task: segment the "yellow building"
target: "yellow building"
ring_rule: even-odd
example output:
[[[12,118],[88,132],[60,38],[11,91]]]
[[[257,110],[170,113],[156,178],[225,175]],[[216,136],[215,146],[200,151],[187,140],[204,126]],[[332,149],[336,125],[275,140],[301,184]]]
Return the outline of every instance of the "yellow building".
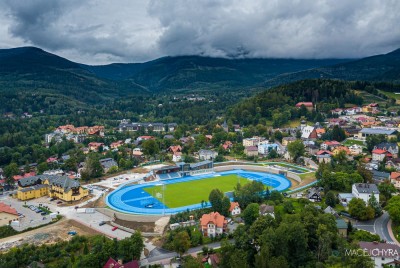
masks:
[[[66,176],[50,175],[40,175],[22,179],[18,181],[18,190],[16,196],[19,200],[27,200],[37,198],[44,196],[48,196],[62,200],[66,202],[77,201],[87,196],[88,194],[88,190],[80,186],[79,182]]]

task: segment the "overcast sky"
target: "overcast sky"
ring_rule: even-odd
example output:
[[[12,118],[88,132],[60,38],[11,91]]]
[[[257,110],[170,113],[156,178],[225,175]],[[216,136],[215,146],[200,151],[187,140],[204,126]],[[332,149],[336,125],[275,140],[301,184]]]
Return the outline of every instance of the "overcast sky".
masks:
[[[141,62],[168,55],[201,55],[219,57],[263,57],[286,58],[356,58],[389,52],[400,47],[400,1],[396,0],[224,0],[217,1],[205,0],[29,0],[1,0],[0,5],[0,48],[8,48],[22,46],[36,46],[74,61],[90,64],[104,64],[114,62]]]

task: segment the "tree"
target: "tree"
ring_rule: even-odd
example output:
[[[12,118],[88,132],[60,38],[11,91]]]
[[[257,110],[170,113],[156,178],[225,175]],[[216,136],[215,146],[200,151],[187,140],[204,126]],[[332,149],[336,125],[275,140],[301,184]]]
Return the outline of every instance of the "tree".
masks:
[[[18,165],[14,162],[12,163],[11,163],[4,168],[4,174],[7,179],[7,183],[9,183],[9,184],[14,182],[13,180],[13,176],[18,175],[19,173]]]
[[[368,205],[372,208],[373,208],[375,213],[375,217],[377,217],[381,215],[382,215],[382,208],[376,198],[374,194],[373,193],[368,201]]]
[[[337,125],[336,124],[333,128],[332,133],[332,139],[340,142],[344,140],[346,138],[345,131]]]
[[[393,196],[388,202],[387,206],[385,208],[386,212],[387,210],[392,220],[397,224],[399,224],[400,222],[400,196]]]
[[[259,204],[255,203],[251,203],[253,204],[249,204],[244,210],[242,214],[243,219],[246,225],[251,226],[255,220],[259,217]]]
[[[377,144],[378,146],[378,144],[386,141],[386,139],[384,135],[369,135],[366,139],[366,143],[368,151],[372,151]]]
[[[362,221],[373,219],[375,215],[375,212],[373,208],[369,206],[366,206],[366,203],[361,199],[357,198],[353,198],[349,203],[349,212],[351,216]]]
[[[160,150],[158,145],[156,141],[152,139],[148,140],[147,140],[142,143],[142,147],[143,153],[147,156],[155,156],[159,151]]]
[[[231,205],[230,199],[226,196],[225,195],[222,201],[222,205],[220,213],[226,217],[230,216],[229,215],[230,203]]]
[[[305,151],[305,148],[303,142],[300,140],[296,140],[296,141],[289,143],[287,148],[290,155],[293,159],[295,161],[300,157],[304,155]]]
[[[118,242],[118,253],[123,260],[139,260],[144,247],[143,239],[141,234],[139,231],[135,231],[129,238],[126,238]]]
[[[397,193],[397,191],[393,184],[389,181],[384,181],[378,185],[378,189],[379,189],[381,195],[384,196],[385,200],[389,200],[396,191]]]
[[[325,200],[325,204],[333,208],[334,207],[335,207],[337,203],[337,199],[334,193],[335,192],[329,191],[326,195]]]
[[[222,211],[222,207],[224,195],[219,189],[214,189],[210,192],[209,197],[209,201],[214,212],[215,211],[220,212]]]
[[[95,154],[90,154],[87,158],[85,162],[84,168],[82,172],[81,173],[82,179],[87,180],[91,179],[92,178],[96,178],[102,176],[103,172],[103,169],[99,161],[99,159],[97,155]]]
[[[173,243],[173,247],[176,252],[181,256],[190,248],[191,243],[190,238],[187,232],[185,231],[180,231],[174,236]]]
[[[39,174],[41,174],[45,171],[49,169],[48,166],[47,162],[43,162],[39,164],[38,163],[37,169]]]

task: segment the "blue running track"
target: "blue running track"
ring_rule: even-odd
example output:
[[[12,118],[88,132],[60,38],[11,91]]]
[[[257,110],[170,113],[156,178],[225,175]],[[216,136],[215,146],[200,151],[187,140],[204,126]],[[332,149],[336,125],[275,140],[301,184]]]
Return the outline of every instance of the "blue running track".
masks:
[[[229,171],[185,177],[181,178],[160,181],[143,184],[131,185],[123,185],[112,192],[106,197],[106,202],[109,207],[120,212],[126,213],[154,215],[173,214],[188,210],[201,209],[201,203],[182,207],[174,208],[169,208],[144,190],[144,189],[161,183],[166,185],[171,184],[191,181],[214,177],[218,180],[218,176],[232,174],[237,174],[247,179],[259,181],[268,186],[272,186],[273,190],[282,191],[287,190],[291,185],[291,181],[282,175],[261,172],[257,172],[242,170],[233,170]]]

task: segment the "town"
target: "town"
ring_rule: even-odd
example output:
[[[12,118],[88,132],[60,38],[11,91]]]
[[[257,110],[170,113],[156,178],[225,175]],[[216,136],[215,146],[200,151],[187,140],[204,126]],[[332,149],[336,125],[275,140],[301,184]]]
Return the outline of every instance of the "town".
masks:
[[[218,246],[222,239],[236,237],[235,233],[241,225],[250,226],[261,221],[277,219],[276,213],[282,217],[282,213],[294,213],[300,208],[309,206],[333,217],[337,230],[337,235],[344,238],[359,241],[359,246],[398,250],[397,240],[398,232],[397,193],[400,188],[400,162],[398,154],[398,128],[400,120],[396,113],[386,111],[379,103],[370,103],[365,105],[331,109],[326,121],[311,123],[304,116],[299,119],[297,125],[268,129],[269,138],[261,136],[250,136],[246,127],[224,120],[214,125],[212,133],[201,127],[183,130],[179,124],[173,123],[146,122],[142,123],[121,119],[117,127],[60,125],[44,136],[43,146],[48,148],[66,143],[66,151],[50,156],[39,163],[28,163],[22,166],[12,163],[0,169],[2,200],[0,204],[4,238],[6,232],[17,234],[31,229],[44,230],[65,218],[73,221],[76,228],[62,229],[72,237],[81,231],[87,233],[89,229],[111,238],[126,239],[139,230],[148,234],[144,246],[151,255],[138,251],[136,260],[131,265],[167,264],[174,263],[174,255],[160,253],[153,256],[150,250],[158,250],[155,241],[163,241],[165,248],[176,252],[181,256],[189,251],[195,260],[198,254],[205,254],[201,261],[217,267],[220,261]],[[236,176],[250,181],[242,187],[251,192],[243,192],[235,187],[226,202],[224,192],[210,184],[200,192],[196,181],[181,188],[177,193],[202,198],[201,203],[193,205],[201,200],[187,200],[181,203],[165,198],[170,193],[154,188],[152,193],[142,186],[165,187],[168,191],[174,184],[167,183],[178,179],[213,176]],[[119,202],[125,205],[114,205],[113,200],[126,185],[135,186],[128,192],[135,193],[137,186],[151,195],[128,209],[123,198]],[[294,107],[305,114],[314,112],[316,105],[311,102],[298,102]],[[398,258],[378,255],[372,258],[376,265],[395,263]],[[134,215],[125,217],[122,212],[126,209],[141,214],[147,214],[145,223]],[[10,246],[23,245],[21,241],[3,244],[2,250],[7,251]],[[288,181],[288,186],[282,186],[283,178],[269,176],[262,178],[267,173],[278,174]],[[200,237],[194,238],[194,233],[187,233],[190,227],[197,229]],[[285,189],[281,194],[273,190],[269,190],[268,185],[274,185],[274,189]],[[262,182],[255,188],[247,187],[257,182]],[[115,261],[111,256],[104,267]],[[196,252],[195,246],[204,247]],[[185,209],[190,204],[193,211]],[[143,202],[149,197],[152,201]],[[209,250],[204,251],[210,242]],[[190,189],[197,189],[193,194]]]

